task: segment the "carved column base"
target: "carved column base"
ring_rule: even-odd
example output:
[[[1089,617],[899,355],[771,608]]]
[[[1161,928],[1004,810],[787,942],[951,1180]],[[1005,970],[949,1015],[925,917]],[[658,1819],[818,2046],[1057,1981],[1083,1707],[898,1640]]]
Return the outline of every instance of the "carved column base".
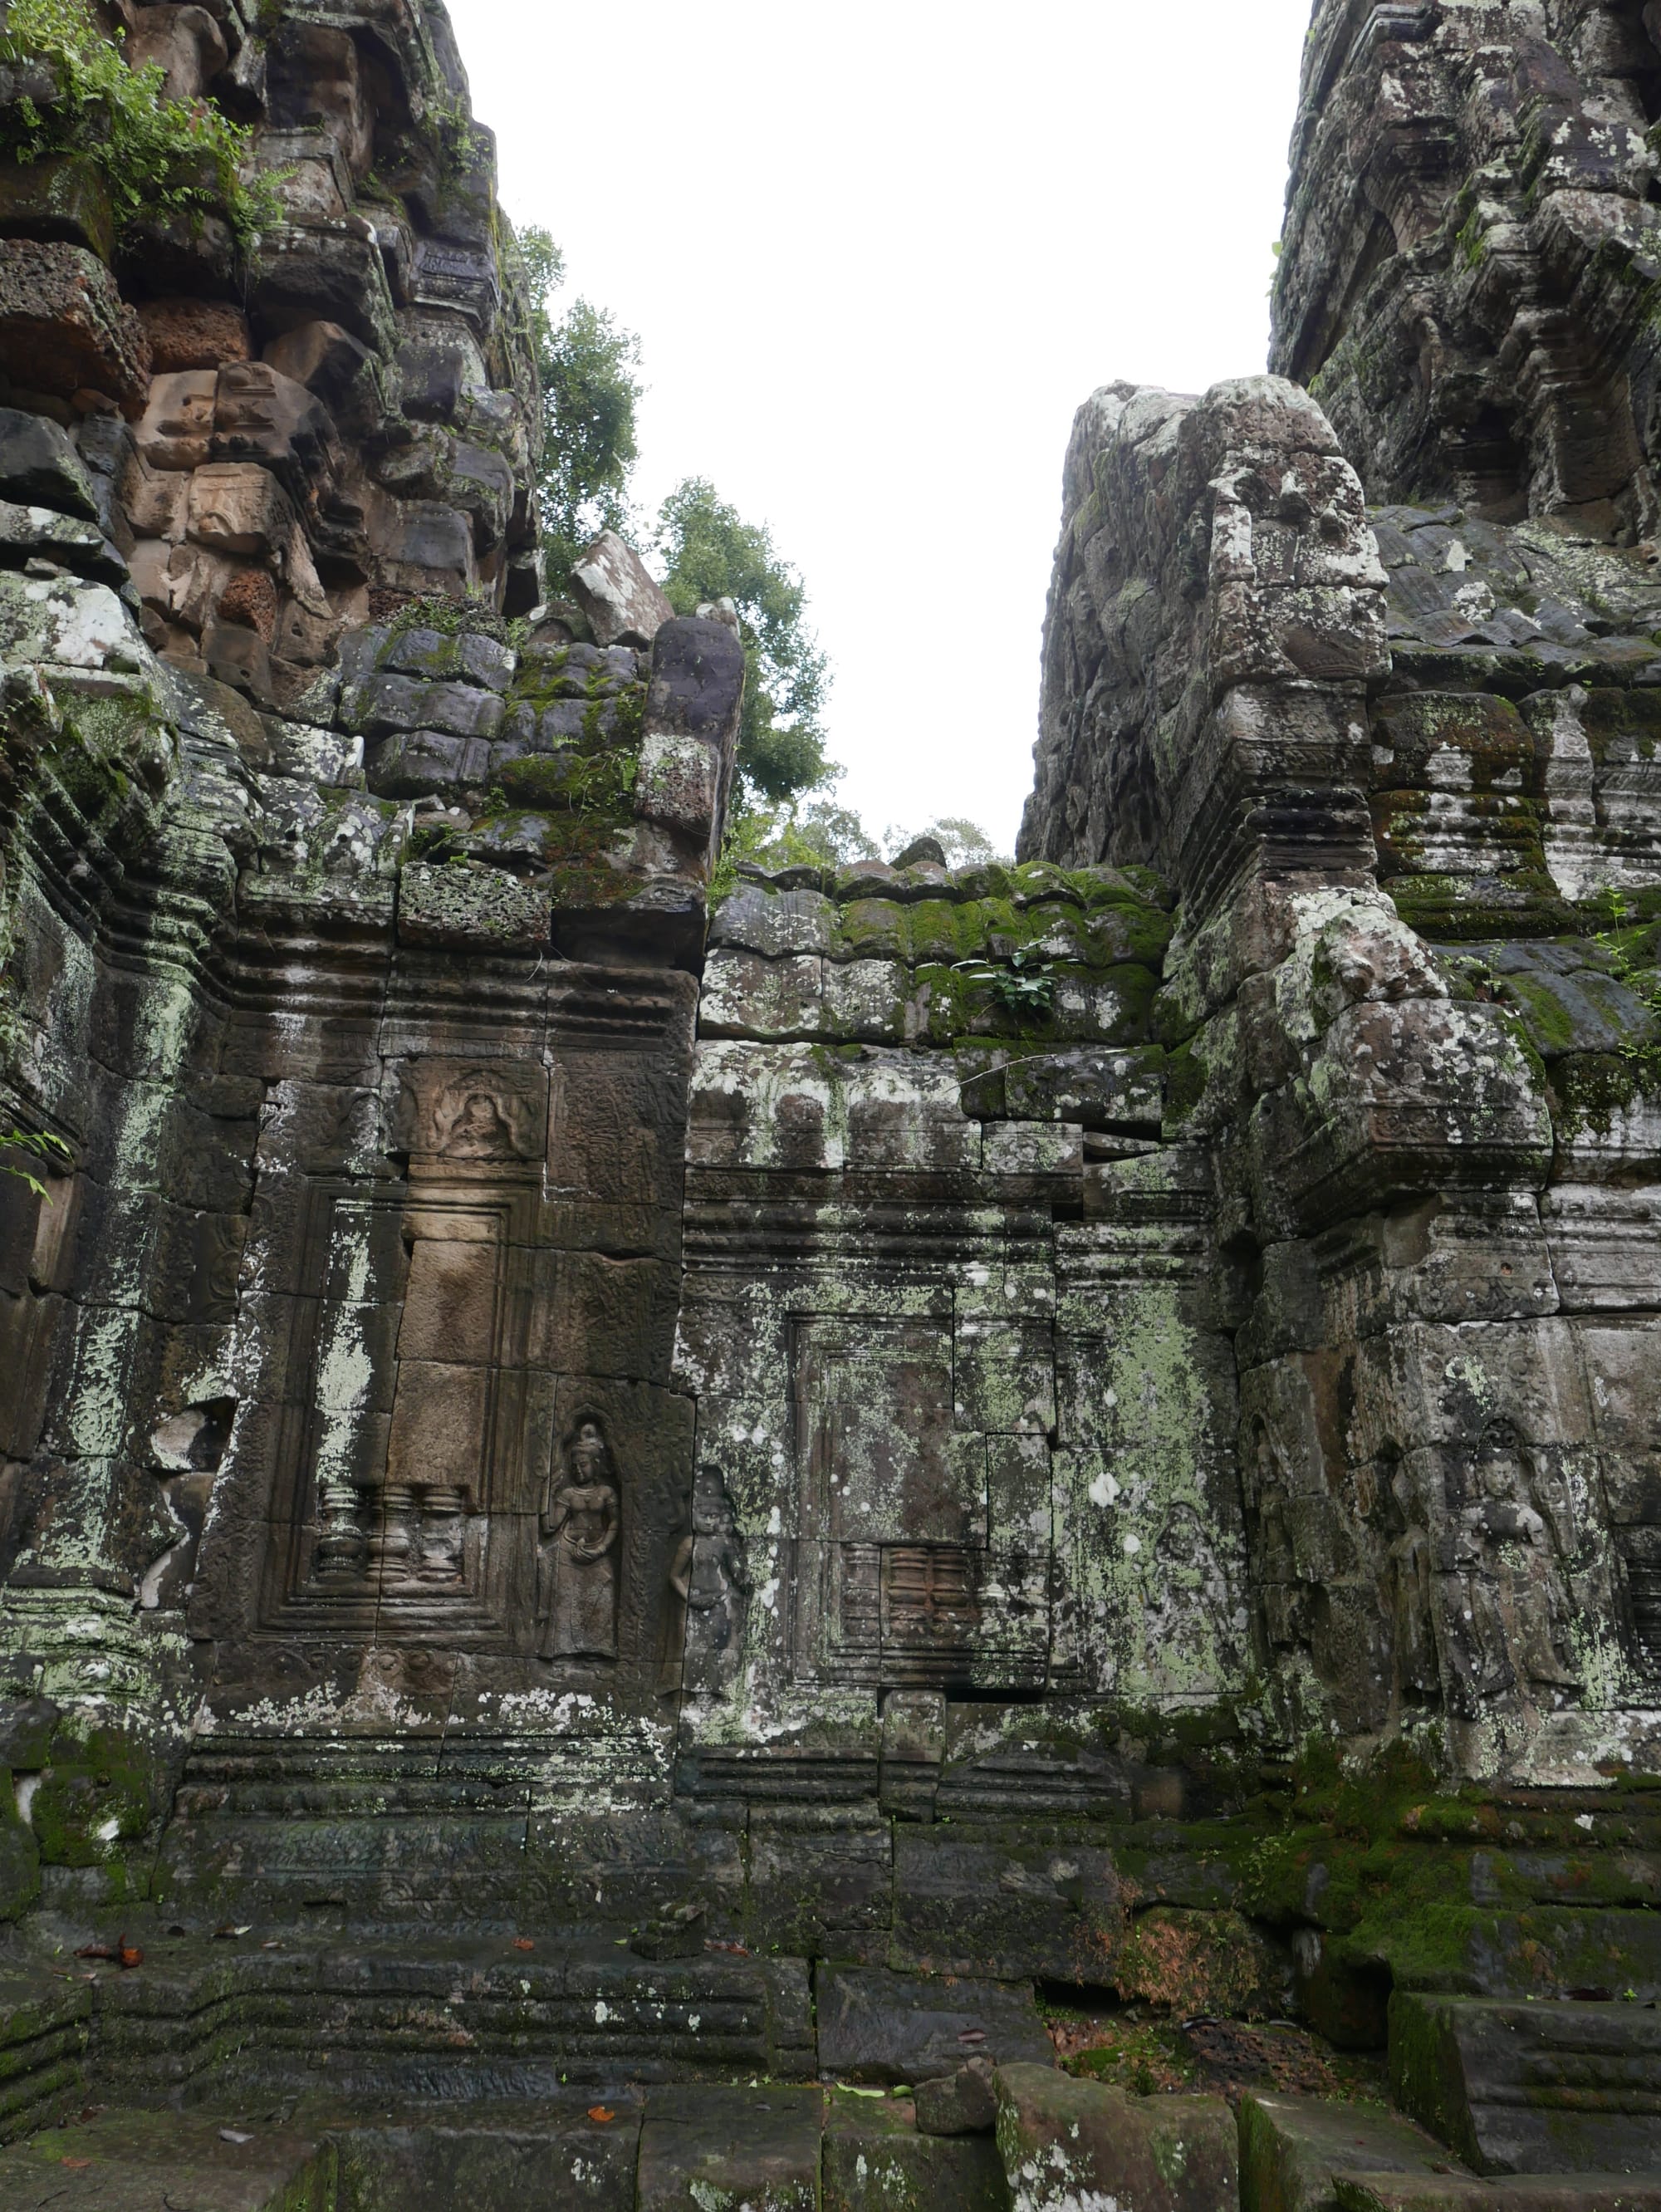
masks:
[[[369,1564],[369,1544],[360,1517],[360,1495],[350,1484],[327,1481],[320,1486],[319,1508],[322,1525],[313,1554],[313,1571],[318,1577],[334,1581],[362,1579]]]
[[[436,1486],[419,1492],[420,1516],[419,1579],[428,1583],[457,1583],[463,1578],[466,1528],[464,1492],[458,1486]]]

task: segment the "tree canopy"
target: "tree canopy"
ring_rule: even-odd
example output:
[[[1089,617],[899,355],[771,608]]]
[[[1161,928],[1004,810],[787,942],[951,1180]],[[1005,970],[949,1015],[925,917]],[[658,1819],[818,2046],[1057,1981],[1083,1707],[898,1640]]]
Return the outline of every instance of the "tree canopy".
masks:
[[[730,823],[724,857],[729,884],[738,861],[750,861],[769,870],[802,865],[835,867],[862,860],[897,858],[919,836],[931,836],[940,845],[947,866],[959,867],[1005,860],[985,831],[967,817],[943,817],[914,831],[890,824],[878,842],[855,810],[823,797],[772,804],[754,800]]]
[[[543,452],[536,487],[549,585],[558,591],[580,550],[603,528],[626,531],[629,520],[628,480],[637,456],[636,407],[643,388],[635,374],[640,363],[639,341],[605,311],[579,297],[556,319],[550,303],[565,282],[564,258],[548,231],[532,226],[519,235],[532,298],[531,338],[541,388]]]
[[[829,684],[828,664],[806,621],[806,590],[798,574],[779,554],[766,526],[745,521],[704,477],[688,477],[670,492],[659,510],[656,550],[664,569],[664,589],[679,613],[693,613],[700,604],[730,598],[737,610],[746,657],[746,692],[737,755],[743,799],[749,804],[781,803],[830,784],[839,772],[827,757],[821,719]]]
[[[729,598],[737,609],[748,668],[738,754],[738,807],[789,807],[803,794],[827,788],[840,772],[826,755],[822,714],[829,682],[828,662],[806,621],[806,591],[799,574],[779,553],[766,526],[746,521],[704,478],[689,476],[668,494],[657,516],[654,549],[667,594],[678,612],[691,613],[701,604]],[[532,301],[530,337],[541,386],[543,450],[536,485],[548,589],[556,596],[581,550],[603,528],[637,537],[628,490],[637,453],[636,409],[641,392],[639,341],[607,312],[579,297],[558,315],[552,303],[565,283],[564,256],[547,230],[531,226],[518,235]]]

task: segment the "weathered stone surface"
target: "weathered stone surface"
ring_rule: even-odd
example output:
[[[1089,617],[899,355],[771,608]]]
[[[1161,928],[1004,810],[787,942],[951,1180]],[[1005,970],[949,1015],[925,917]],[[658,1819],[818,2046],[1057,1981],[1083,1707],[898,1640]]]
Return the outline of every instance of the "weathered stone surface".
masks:
[[[1207,2052],[1292,2047],[1233,2021],[1292,2004],[1338,2042],[1377,2049],[1393,1979],[1400,2079],[1419,2042],[1458,2059],[1446,2102],[1490,2149],[1647,2128],[1648,2056],[1580,2048],[1605,2008],[1629,2044],[1661,1984],[1661,1829],[1640,1787],[1661,1765],[1661,1498],[1654,1428],[1661,799],[1644,135],[1661,107],[1661,50],[1632,10],[1316,9],[1275,340],[1318,378],[1240,377],[1195,399],[1107,386],[1081,410],[1068,456],[1026,858],[953,870],[926,837],[890,862],[757,868],[707,913],[734,784],[745,658],[735,607],[678,618],[619,539],[594,549],[587,613],[538,575],[529,307],[445,12],[420,0],[305,10],[213,1],[130,24],[185,94],[233,110],[285,206],[246,270],[225,219],[139,221],[106,269],[107,196],[85,161],[11,177],[0,199],[0,2124],[9,2134],[120,2094],[284,2099],[324,2085],[378,2112],[388,2189],[631,2202],[636,2166],[659,2191],[1006,2202],[969,2090],[964,2056],[1046,2061],[1033,1984],[1209,2021]],[[1173,2117],[1211,2107],[1123,2098],[1044,2068],[1026,2089],[1038,2188],[1172,2200]],[[1459,2177],[1359,2169],[1316,2108],[1275,2122],[1258,2193],[1463,2191]],[[892,2098],[731,2106],[656,2101],[664,2082],[786,2083],[841,2073],[918,2085],[919,2132]],[[1519,2000],[1507,2044],[1465,2022],[1409,2013],[1445,1996]],[[1075,2094],[1118,2165],[1070,2181]],[[0,100],[52,96],[20,62]]]
[[[188,2204],[193,2212],[261,2212],[279,2203],[321,2203],[330,2160],[317,2142],[294,2130],[239,2126],[215,2118],[128,2109],[82,2118],[0,2154],[0,2193],[21,2212],[42,2212],[63,2201],[66,2187],[98,2212],[173,2212]]]
[[[957,2136],[991,2132],[995,2121],[997,2109],[991,2059],[973,2061],[953,2074],[926,2079],[918,2084],[915,2099],[917,2127],[922,2134],[941,2136]]]
[[[1405,2175],[1415,2187],[1421,2178],[1451,2175],[1456,2169],[1445,2145],[1409,2122],[1373,2107],[1338,2103],[1312,2096],[1288,2096],[1258,2092],[1244,2096],[1239,2108],[1241,2202],[1249,2212],[1324,2212],[1337,2202],[1337,2185],[1355,2176]]]
[[[817,2089],[777,2087],[763,2089],[702,2089],[688,2094],[660,2094],[652,2100],[640,2139],[637,2200],[640,2212],[676,2212],[724,2202],[753,2203],[759,2212],[810,2212],[818,2202],[822,2097]]]
[[[114,213],[107,187],[96,161],[87,155],[71,154],[40,158],[21,167],[7,170],[0,179],[0,232],[8,236],[85,247],[100,259],[108,261],[113,248],[115,234]]]
[[[1002,2212],[1010,2201],[1000,2160],[990,2136],[948,2138],[914,2131],[893,2106],[834,2094],[830,2100],[824,2138],[821,2202],[826,2212],[922,2212],[949,2205],[964,2212]]]
[[[1532,2173],[1511,2177],[1499,2186],[1476,2180],[1386,2174],[1341,2176],[1336,2185],[1337,2201],[1343,2212],[1464,2212],[1464,2208],[1498,2203],[1524,2212],[1652,2212],[1661,2197],[1661,2186],[1643,2179],[1591,2174],[1573,2178]]]
[[[1654,2084],[1661,2058],[1661,2025],[1652,2011],[1634,2004],[1499,2002],[1397,1993],[1391,2001],[1391,2086],[1403,2106],[1481,2173],[1553,2172],[1642,2175],[1654,2171],[1661,2156],[1661,2116],[1655,2112]]]
[[[400,2124],[349,2123],[331,2130],[327,2148],[338,2163],[337,2197],[343,2204],[388,2203],[418,2212],[462,2203],[485,2212],[559,2212],[575,2203],[598,2212],[636,2212],[635,2172],[641,2130],[639,2104],[621,2100],[596,2107],[605,2118],[591,2117],[588,2098],[567,2094],[536,2107],[506,2107],[491,2114],[491,2124],[469,2125],[463,2112],[441,2119],[429,2112]]]
[[[1112,2087],[1025,2065],[998,2068],[997,2140],[1013,2203],[1036,2212],[1065,2212],[1065,2208],[1106,2201],[1159,2208],[1159,2212],[1240,2204],[1240,2179],[1234,2117],[1222,2099],[1173,2096],[1135,2098]]]
[[[252,345],[246,317],[230,303],[185,299],[146,301],[138,310],[150,345],[153,374],[211,370],[249,358]]]
[[[46,418],[7,407],[0,410],[0,494],[9,501],[28,507],[43,507],[91,522],[101,519],[89,477],[63,429]]]
[[[817,1988],[821,2057],[828,2071],[848,2080],[912,2082],[955,2072],[969,2057],[985,2057],[998,2064],[1040,2059],[1050,2049],[1027,1987],[957,1978],[934,1980],[876,1971],[821,1968]]]
[[[142,401],[149,372],[149,343],[136,313],[122,302],[106,268],[90,251],[76,244],[0,239],[0,368],[20,389],[68,398],[84,388],[94,391],[124,406]]]
[[[621,643],[648,647],[664,624],[674,617],[673,606],[633,551],[614,531],[603,531],[583,553],[571,575],[571,586],[600,646]]]

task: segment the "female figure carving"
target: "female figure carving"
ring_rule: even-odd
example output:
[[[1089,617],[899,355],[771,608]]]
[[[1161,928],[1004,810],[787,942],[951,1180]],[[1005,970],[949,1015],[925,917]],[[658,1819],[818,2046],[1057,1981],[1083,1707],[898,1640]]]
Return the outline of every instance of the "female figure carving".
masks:
[[[597,1419],[585,1415],[563,1449],[562,1465],[551,1478],[541,1514],[540,1654],[544,1658],[579,1656],[615,1658],[621,1502],[609,1449]]]

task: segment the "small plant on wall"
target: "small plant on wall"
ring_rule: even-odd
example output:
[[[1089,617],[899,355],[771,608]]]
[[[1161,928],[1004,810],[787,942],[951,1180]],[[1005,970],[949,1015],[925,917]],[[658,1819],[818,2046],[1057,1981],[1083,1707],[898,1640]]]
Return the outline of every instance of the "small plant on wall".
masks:
[[[281,219],[281,202],[270,179],[246,179],[252,135],[206,100],[167,98],[161,66],[128,67],[118,41],[102,30],[82,0],[13,0],[0,27],[0,63],[43,65],[56,82],[56,97],[16,100],[0,126],[0,152],[23,165],[60,155],[82,154],[94,157],[112,204],[118,234],[145,219],[224,217],[245,251],[252,251],[261,232]]]

